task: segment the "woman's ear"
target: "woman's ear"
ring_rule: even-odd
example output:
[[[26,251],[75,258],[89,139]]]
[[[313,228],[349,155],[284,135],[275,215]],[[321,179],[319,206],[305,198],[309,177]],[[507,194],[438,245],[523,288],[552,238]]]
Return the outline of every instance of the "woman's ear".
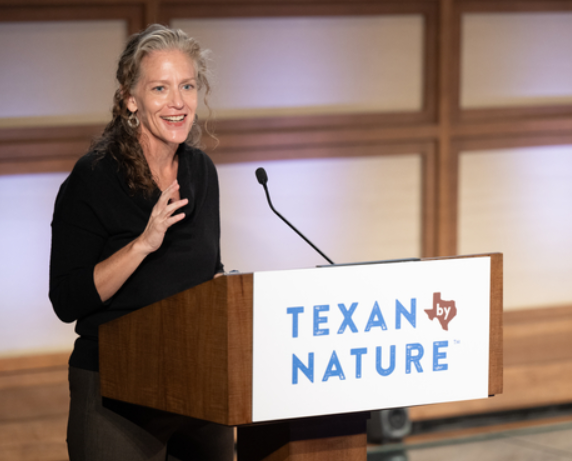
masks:
[[[125,105],[130,112],[135,113],[137,110],[137,104],[135,98],[128,91],[127,92],[123,86],[120,87],[121,95],[124,101]]]
[[[129,111],[133,113],[135,113],[137,110],[138,109],[137,104],[135,99],[132,95],[128,95],[125,99],[126,106]]]

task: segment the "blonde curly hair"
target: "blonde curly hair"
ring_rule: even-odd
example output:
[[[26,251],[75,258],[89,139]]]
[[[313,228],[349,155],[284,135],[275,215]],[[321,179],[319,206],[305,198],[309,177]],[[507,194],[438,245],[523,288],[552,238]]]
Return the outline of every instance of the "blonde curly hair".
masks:
[[[155,23],[143,31],[131,36],[119,60],[116,75],[119,86],[114,95],[113,101],[112,118],[99,139],[94,142],[91,149],[100,158],[108,154],[115,158],[126,176],[127,184],[133,193],[139,190],[150,194],[156,187],[139,141],[139,126],[133,128],[128,121],[131,114],[125,102],[135,87],[141,75],[141,64],[145,56],[155,51],[180,50],[193,60],[199,91],[202,91],[204,102],[210,115],[208,100],[211,90],[209,79],[208,61],[209,51],[201,48],[197,40],[178,29],[172,29]],[[186,142],[191,146],[200,147],[202,131],[195,119]],[[208,116],[204,126],[207,134],[213,135],[208,130]]]

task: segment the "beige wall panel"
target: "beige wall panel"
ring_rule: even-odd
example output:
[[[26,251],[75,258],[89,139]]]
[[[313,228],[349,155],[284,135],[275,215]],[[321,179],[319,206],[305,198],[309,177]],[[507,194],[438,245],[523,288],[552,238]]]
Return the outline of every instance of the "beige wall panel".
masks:
[[[507,106],[562,104],[572,104],[572,61],[571,56],[572,30],[572,12],[559,12],[557,13],[499,13],[465,14],[462,19],[461,105],[464,108],[475,108]]]
[[[421,156],[413,155],[335,159],[295,160],[222,165],[218,166],[221,188],[222,240],[223,261],[227,270],[239,270],[243,272],[311,267],[328,263],[270,210],[262,186],[257,183],[255,169],[263,165],[269,176],[268,188],[275,208],[336,263],[343,263],[420,256],[421,203]]]
[[[465,153],[461,155],[460,168],[459,229],[459,253],[464,254],[497,251],[504,252],[504,310],[572,304],[572,146],[527,148]]]
[[[49,262],[51,235],[51,222],[55,197],[60,185],[68,174],[29,175],[0,176],[0,213],[2,224],[0,230],[0,299],[0,357],[28,353],[41,353],[71,350],[75,336],[72,326],[64,324],[58,320],[54,313],[48,297]]]
[[[211,49],[216,79],[216,86],[212,102],[219,117],[266,115],[377,111],[419,111],[422,104],[423,22],[420,15],[397,16],[276,18],[176,20],[171,24],[198,38],[203,46]]]
[[[109,120],[113,96],[116,87],[114,79],[116,64],[126,38],[126,23],[122,21],[78,21],[74,22],[30,22],[0,23],[0,63],[0,127],[55,124],[97,123]]]

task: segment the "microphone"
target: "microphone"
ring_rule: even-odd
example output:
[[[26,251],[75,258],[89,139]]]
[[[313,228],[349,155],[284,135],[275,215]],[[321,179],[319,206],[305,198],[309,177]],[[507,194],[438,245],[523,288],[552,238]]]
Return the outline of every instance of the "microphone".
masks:
[[[258,181],[263,187],[265,191],[268,203],[272,211],[288,225],[292,229],[302,238],[315,250],[332,265],[336,264],[329,258],[319,249],[306,237],[275,209],[272,203],[269,193],[267,185],[268,180],[268,176],[264,168],[261,167],[256,170],[256,177]]]

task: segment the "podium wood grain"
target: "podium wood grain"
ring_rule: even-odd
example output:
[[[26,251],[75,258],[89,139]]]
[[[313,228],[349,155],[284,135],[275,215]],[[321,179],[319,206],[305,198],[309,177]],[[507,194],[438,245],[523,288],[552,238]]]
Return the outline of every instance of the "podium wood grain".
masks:
[[[100,369],[102,396],[228,425],[247,424],[251,422],[252,392],[252,274],[221,277],[110,322],[100,328]]]

